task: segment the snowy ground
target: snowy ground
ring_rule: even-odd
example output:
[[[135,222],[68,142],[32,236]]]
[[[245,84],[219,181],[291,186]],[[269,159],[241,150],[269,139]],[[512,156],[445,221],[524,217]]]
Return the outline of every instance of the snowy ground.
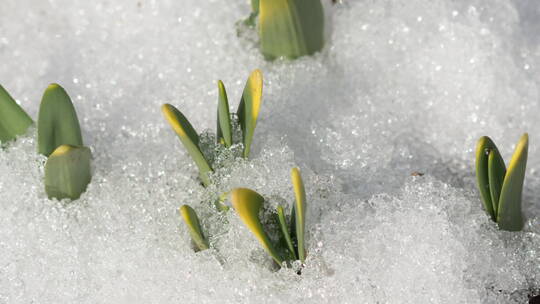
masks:
[[[250,33],[239,34],[235,23],[249,14],[248,1],[196,0],[96,0],[2,0],[0,11],[0,81],[35,119],[42,92],[51,81],[61,83],[74,99],[87,145],[93,149],[93,181],[81,199],[72,203],[47,200],[42,182],[44,159],[36,154],[35,129],[0,153],[0,303],[482,303],[525,303],[528,293],[540,290],[540,4],[538,0],[430,1],[426,0],[394,1],[350,0],[327,8],[329,29],[327,49],[313,58],[269,63],[263,60]],[[224,80],[232,107],[236,108],[245,80],[252,69],[261,68],[265,77],[264,99],[251,162],[237,161],[217,176],[219,189],[202,189],[195,180],[197,170],[159,111],[161,103],[169,102],[183,111],[198,130],[215,129],[216,79]],[[253,187],[275,204],[278,196],[293,200],[288,171],[295,165],[302,169],[308,192],[309,259],[301,277],[288,268],[278,271],[233,212],[218,216],[204,199],[235,186]],[[522,132],[530,133],[529,159],[524,198],[527,220],[524,233],[500,232],[482,210],[474,179],[474,147],[480,135],[491,135],[507,162]],[[200,212],[214,249],[194,254],[176,208],[187,202]]]

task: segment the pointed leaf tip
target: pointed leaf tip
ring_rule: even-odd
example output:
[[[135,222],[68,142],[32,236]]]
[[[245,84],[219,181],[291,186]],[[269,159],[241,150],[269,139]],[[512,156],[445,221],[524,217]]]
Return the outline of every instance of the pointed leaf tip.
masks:
[[[499,206],[500,193],[505,176],[506,172],[506,167],[502,158],[498,152],[494,150],[490,150],[488,157],[488,179],[491,198],[493,206],[494,214],[497,214]]]
[[[243,142],[244,146],[243,157],[245,158],[249,157],[254,134],[260,109],[262,101],[263,79],[262,73],[259,69],[255,69],[250,75],[246,83],[238,109],[237,114],[242,131]]]
[[[199,138],[197,133],[188,120],[178,109],[170,104],[163,104],[161,108],[163,114],[171,126],[178,136],[183,137],[188,137],[194,144],[198,145],[199,141]]]
[[[209,244],[202,231],[199,219],[194,209],[187,205],[182,205],[179,211],[187,227],[191,237],[194,243],[200,251],[205,250],[209,248]]]
[[[29,126],[33,124],[32,120],[26,112],[22,109],[5,89],[0,84],[0,142],[6,142],[14,139],[19,135],[25,134]]]
[[[222,142],[226,147],[230,147],[232,144],[232,129],[228,99],[225,87],[222,81],[220,79],[218,82],[218,100],[217,123],[217,137],[218,143]]]
[[[59,84],[55,83],[51,83],[51,85],[50,83],[46,89],[47,90],[52,90],[63,89]]]
[[[496,215],[493,208],[494,204],[491,198],[489,183],[488,161],[489,153],[493,150],[500,158],[500,154],[496,146],[490,138],[486,136],[482,136],[478,141],[476,149],[476,171],[477,185],[486,211],[493,221],[496,221]]]
[[[79,123],[75,109],[68,94],[59,84],[52,84],[47,87],[44,93],[41,101],[38,118],[38,153],[48,156],[58,147],[62,145],[83,146],[83,142]]]
[[[497,216],[497,222],[500,229],[511,231],[519,231],[523,228],[522,207],[522,192],[526,170],[526,166],[528,154],[528,134],[526,133],[522,135],[516,147],[513,155],[509,164],[503,184],[500,196],[499,208]]]
[[[296,235],[298,247],[298,256],[302,263],[304,262],[306,257],[305,240],[305,224],[306,202],[306,197],[304,185],[300,172],[298,168],[293,168],[291,171],[291,177],[294,191],[295,195],[295,205],[294,203],[295,215]]]
[[[290,253],[295,260],[297,259],[297,255],[293,244],[292,239],[289,233],[284,213],[284,209],[280,204],[277,208],[278,219],[282,235],[284,239],[288,249]]]
[[[66,198],[74,200],[79,198],[82,193],[86,191],[87,186],[91,180],[90,162],[91,158],[91,151],[86,147],[82,146],[78,147],[69,145],[61,145],[53,151],[47,160],[45,167],[45,189],[49,199],[56,198],[60,200]]]
[[[177,135],[189,154],[196,164],[199,170],[199,176],[203,184],[207,186],[211,183],[208,174],[212,169],[199,147],[199,138],[195,130],[185,116],[175,107],[169,104],[164,104],[161,108],[164,116]]]
[[[283,260],[275,249],[265,231],[260,221],[259,216],[260,209],[262,208],[264,202],[264,198],[256,192],[252,190],[244,188],[236,188],[231,191],[231,201],[234,208],[242,221],[255,236],[267,252],[271,255],[275,262],[281,266]]]

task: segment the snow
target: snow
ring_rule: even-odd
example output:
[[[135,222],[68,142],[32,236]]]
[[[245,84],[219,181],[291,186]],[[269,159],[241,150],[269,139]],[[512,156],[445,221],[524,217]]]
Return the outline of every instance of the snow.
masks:
[[[248,1],[144,0],[93,1],[65,0],[3,0],[0,21],[0,82],[35,119],[41,96],[48,83],[59,82],[72,97],[81,122],[85,144],[92,148],[94,175],[87,192],[76,202],[47,200],[43,184],[44,157],[37,156],[35,128],[0,152],[0,303],[462,303],[525,303],[529,293],[540,293],[540,124],[537,117],[540,109],[540,6],[536,0],[450,1],[437,0],[385,1],[344,0],[333,6],[325,2],[329,26],[327,48],[319,55],[294,61],[265,62],[255,46],[256,36],[235,24],[249,13]],[[223,158],[224,167],[216,172],[214,186],[204,190],[196,180],[197,169],[160,113],[160,104],[171,103],[183,111],[198,131],[215,128],[218,78],[225,82],[232,109],[236,107],[249,72],[260,67],[264,75],[263,103],[250,161]],[[308,194],[308,259],[300,277],[291,269],[278,269],[233,212],[216,213],[210,202],[217,195],[238,186],[253,188],[269,199],[268,208],[294,200],[288,172],[294,165],[301,168]],[[500,232],[483,211],[474,178],[474,151],[476,140],[484,134],[493,138],[507,162],[522,132],[530,132],[530,150],[523,202],[527,221],[523,233]],[[177,212],[181,204],[189,204],[198,211],[213,248],[204,252],[193,253],[188,234]]]

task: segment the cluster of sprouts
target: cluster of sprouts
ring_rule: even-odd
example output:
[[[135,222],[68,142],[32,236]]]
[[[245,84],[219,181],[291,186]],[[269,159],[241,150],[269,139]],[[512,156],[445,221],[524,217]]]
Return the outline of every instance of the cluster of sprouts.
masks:
[[[78,199],[85,190],[91,179],[91,170],[90,166],[91,152],[83,143],[79,122],[73,105],[70,98],[64,89],[59,84],[50,84],[44,93],[41,101],[38,118],[38,153],[47,157],[44,180],[45,190],[49,198],[64,199]],[[4,143],[26,133],[27,129],[35,123],[30,117],[16,102],[1,85],[0,88],[0,141]]]
[[[91,150],[83,144],[79,121],[74,107],[66,91],[59,84],[51,84],[46,89],[41,100],[37,125],[38,137],[37,152],[47,157],[44,173],[44,185],[48,198],[77,200],[86,189],[91,180]],[[320,52],[324,45],[324,12],[320,0],[251,0],[252,12],[245,24],[256,27],[259,35],[259,48],[266,59],[286,58],[291,59]],[[229,208],[221,202],[229,199],[238,216],[276,263],[281,266],[290,266],[292,261],[299,261],[303,264],[307,255],[306,236],[306,195],[302,178],[298,168],[292,168],[291,173],[292,186],[295,196],[291,210],[286,211],[283,206],[278,206],[275,212],[280,231],[280,240],[276,243],[269,238],[259,215],[266,198],[262,195],[248,188],[236,188],[217,195],[221,198],[216,204],[218,212],[228,212]],[[478,187],[485,210],[490,218],[504,231],[522,231],[523,224],[521,199],[526,169],[529,136],[525,133],[521,138],[507,168],[493,140],[486,136],[479,138],[476,151],[476,175]],[[262,101],[263,89],[263,74],[258,68],[251,73],[245,85],[236,113],[231,113],[224,83],[218,80],[217,129],[216,134],[217,144],[227,148],[237,145],[242,146],[241,158],[249,158]],[[199,170],[198,178],[205,188],[212,184],[211,174],[215,169],[211,159],[204,155],[199,134],[180,110],[169,104],[163,104],[162,109],[163,114]],[[0,143],[6,148],[6,143],[24,135],[34,121],[0,85]],[[179,211],[197,251],[212,247],[195,210],[187,205],[182,205]],[[239,126],[241,137],[234,136],[235,126]]]

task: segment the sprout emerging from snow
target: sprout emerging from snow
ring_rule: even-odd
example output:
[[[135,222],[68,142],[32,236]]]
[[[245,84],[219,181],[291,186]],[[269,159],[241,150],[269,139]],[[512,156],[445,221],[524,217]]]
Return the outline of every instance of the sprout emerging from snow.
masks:
[[[45,176],[44,180],[45,190],[49,198],[65,199],[63,198],[77,199],[86,189],[91,179],[90,164],[91,154],[90,149],[83,145],[79,122],[71,100],[63,88],[57,84],[51,84],[45,91],[40,106],[38,121],[38,152],[48,157],[45,167]],[[26,112],[21,108],[2,86],[0,86],[0,141],[4,142],[13,139],[18,135],[24,134],[33,122]]]
[[[526,168],[528,149],[528,134],[524,133],[520,139],[507,169],[501,156],[496,146],[490,138],[486,136],[481,137],[478,142],[476,152],[476,174],[478,187],[483,201],[486,212],[490,215],[491,219],[497,223],[500,229],[510,231],[520,231],[523,225],[521,201],[522,195],[522,191]]]
[[[257,69],[251,73],[245,86],[243,93],[237,112],[237,118],[242,131],[243,157],[248,158],[262,100],[262,94],[263,80],[261,71]],[[210,182],[208,174],[213,171],[211,164],[205,157],[199,144],[199,136],[187,118],[176,108],[169,104],[162,105],[162,112],[169,123],[196,164],[199,169],[199,177],[204,186],[209,186]],[[219,93],[217,117],[217,142],[229,148],[233,143],[233,130],[226,91],[222,82],[218,80],[218,89]]]
[[[29,126],[33,124],[32,119],[28,115],[15,101],[4,88],[0,84],[0,142],[3,143],[15,139],[16,136],[26,133]]]
[[[195,211],[191,207],[187,205],[183,205],[179,210],[181,216],[185,223],[187,227],[193,242],[197,249],[198,250],[204,250],[209,248],[209,244],[208,239],[204,235],[200,223],[199,219]]]
[[[85,190],[91,179],[90,163],[91,155],[90,149],[84,146],[76,112],[70,98],[64,89],[59,84],[51,84],[45,91],[40,105],[38,121],[38,152],[48,157],[45,167],[45,189],[49,198],[65,199],[63,198],[78,199]]]
[[[305,241],[305,220],[306,196],[303,182],[298,168],[291,169],[291,176],[295,198],[295,202],[291,211],[291,215],[289,225],[287,223],[282,206],[278,206],[277,212],[282,239],[286,244],[284,256],[277,249],[281,244],[273,244],[267,235],[259,218],[259,214],[264,202],[264,197],[252,190],[244,188],[237,188],[231,191],[231,200],[234,208],[242,221],[256,237],[263,247],[270,255],[278,265],[282,265],[284,261],[288,262],[299,259],[303,264],[306,258]]]
[[[251,147],[262,100],[263,77],[261,71],[257,69],[252,72],[249,77],[245,86],[239,106],[235,117],[231,117],[229,106],[228,99],[225,87],[221,80],[218,81],[217,137],[216,135],[217,143],[227,148],[239,143],[234,142],[233,129],[233,122],[231,118],[236,119],[235,123],[239,124],[242,134],[242,138],[241,142],[243,146],[242,157],[247,158],[249,157]],[[213,170],[211,162],[205,156],[201,148],[199,136],[187,118],[176,108],[169,104],[162,105],[162,111],[165,117],[179,138],[189,154],[199,169],[199,177],[202,183],[206,188],[211,183],[209,175]],[[181,216],[188,228],[193,242],[198,250],[204,250],[209,248],[208,241],[202,230],[199,219],[194,209],[187,205],[183,205],[180,209]],[[228,207],[222,203],[227,195],[220,195],[220,199],[215,203],[217,208],[222,211],[228,210]]]
[[[258,29],[260,40],[260,45],[261,51],[265,57],[270,60],[280,57],[295,58],[315,53],[321,50],[324,45],[324,14],[323,7],[320,0],[251,0],[252,12],[246,22],[249,25],[254,25],[258,15]]]

